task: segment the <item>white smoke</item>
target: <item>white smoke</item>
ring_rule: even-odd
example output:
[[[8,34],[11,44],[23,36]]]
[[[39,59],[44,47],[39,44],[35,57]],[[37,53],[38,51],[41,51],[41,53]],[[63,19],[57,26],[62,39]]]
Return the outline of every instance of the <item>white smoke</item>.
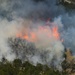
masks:
[[[24,21],[20,20],[22,21],[21,26],[23,27],[20,27],[21,31],[21,32],[25,33],[30,33],[32,32],[36,34],[36,38],[37,40],[30,41],[28,42],[32,42],[35,46],[35,49],[34,46],[26,43],[23,43],[24,41],[21,42],[21,41],[18,43],[18,42],[14,40],[14,41],[13,45],[14,44],[15,46],[14,45],[12,48],[14,51],[15,52],[17,51],[18,56],[16,57],[23,60],[24,62],[27,58],[27,60],[35,65],[38,63],[45,64],[49,66],[52,66],[60,70],[62,69],[61,64],[64,58],[63,55],[64,51],[64,47],[61,41],[60,37],[60,35],[58,40],[53,34],[52,28],[55,26],[59,27],[60,29],[62,26],[62,25],[60,21],[60,18],[56,19],[55,18],[54,22],[49,22],[50,26],[44,26],[42,25],[47,23],[45,22],[39,22],[35,23],[28,20],[29,21]],[[15,43],[18,44],[20,45],[19,46],[15,48],[15,47],[16,46],[15,44]],[[39,29],[38,27],[41,27],[39,26],[43,27],[43,29]],[[30,37],[31,37],[30,34],[27,35]],[[32,40],[32,38],[28,39],[31,40]],[[57,22],[59,22],[58,24],[57,26]],[[17,34],[20,32],[19,30]],[[21,39],[23,38],[21,37],[20,37]],[[12,56],[11,59],[13,59]],[[12,35],[11,37],[13,37]],[[35,26],[36,25],[38,26]],[[59,34],[59,31],[58,32]]]
[[[8,42],[8,38],[12,38],[16,37],[16,35],[18,32],[23,31],[25,33],[30,32],[28,31],[32,31],[36,33],[38,38],[40,39],[36,42],[34,42],[34,43],[36,47],[39,51],[38,53],[37,51],[33,52],[35,55],[31,57],[32,54],[27,56],[29,60],[30,61],[35,63],[36,64],[37,62],[45,64],[47,64],[51,65],[52,61],[53,61],[53,65],[57,67],[61,67],[60,65],[63,60],[63,57],[64,47],[63,44],[64,44],[66,47],[70,47],[74,52],[75,44],[74,38],[75,36],[75,20],[74,22],[75,18],[74,13],[75,12],[74,10],[68,13],[66,12],[65,7],[61,5],[57,5],[57,0],[48,0],[40,1],[36,2],[35,0],[0,0],[0,61],[3,56],[10,61],[10,60],[14,60],[16,56],[15,52],[11,48]],[[48,36],[47,38],[47,33],[45,32],[38,32],[38,31],[37,27],[40,26],[45,26],[42,24],[45,24],[45,20],[48,18],[52,18],[50,19],[54,22],[49,22],[49,25],[52,25],[50,26],[46,26],[46,28],[51,36],[50,39]],[[64,38],[63,39],[64,41],[63,43],[59,40],[57,40],[52,36],[52,32],[50,28],[54,26],[57,26],[60,33],[60,39]],[[44,62],[42,58],[41,59],[41,54],[43,54],[46,58]],[[19,54],[23,55],[20,52],[19,50]],[[48,54],[43,53],[46,52],[46,50]],[[69,13],[71,14],[73,15],[69,15]],[[20,55],[19,59],[21,57]],[[55,63],[54,61],[52,60],[55,60]],[[40,21],[39,19],[40,17]]]
[[[35,41],[34,43],[36,47],[37,48],[38,48],[40,54],[42,54],[46,52],[48,52],[48,54],[43,55],[46,57],[43,62],[41,57],[38,56],[40,55],[33,56],[31,59],[31,61],[33,61],[35,65],[35,62],[34,57],[36,59],[37,56],[37,60],[35,60],[39,63],[40,62],[42,64],[47,64],[51,66],[52,64],[51,65],[52,61],[53,61],[53,65],[60,70],[62,69],[61,66],[61,64],[63,60],[64,47],[60,39],[58,40],[53,36],[53,32],[52,32],[50,27],[48,26],[47,26],[44,28],[48,31],[46,32],[40,30],[40,33],[36,28],[34,31],[37,36],[38,40],[39,41]],[[56,23],[55,23],[56,21],[52,23],[49,24],[52,25],[51,27],[53,27],[54,24],[54,26],[58,24]],[[62,24],[61,25],[59,21],[60,21],[59,17],[57,21],[59,22],[58,26],[60,24],[59,28]],[[49,33],[50,37],[47,36]],[[54,61],[52,60],[56,60]],[[59,66],[59,67],[58,68],[58,66]]]
[[[15,55],[12,50],[9,46],[10,45],[6,42],[8,42],[8,38],[14,37],[18,31],[20,26],[20,24],[18,23],[19,22],[14,20],[9,22],[7,19],[2,19],[4,20],[0,19],[0,59],[1,61],[2,57],[7,57],[5,58],[9,60],[9,61],[14,59],[15,57]]]

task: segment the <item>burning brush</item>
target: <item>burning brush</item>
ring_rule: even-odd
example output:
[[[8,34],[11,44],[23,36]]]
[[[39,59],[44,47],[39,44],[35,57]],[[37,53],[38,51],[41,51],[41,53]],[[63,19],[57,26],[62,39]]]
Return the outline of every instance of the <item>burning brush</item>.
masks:
[[[3,40],[0,41],[1,45],[0,44],[1,51],[0,55],[1,55],[0,59],[2,59],[2,56],[6,57],[7,60],[12,61],[16,58],[18,58],[22,60],[23,61],[29,61],[29,62],[34,64],[35,66],[38,63],[45,64],[49,66],[50,67],[52,66],[60,70],[62,69],[61,64],[63,60],[64,47],[61,40],[59,30],[59,28],[57,24],[53,22],[49,22],[49,25],[42,25],[47,23],[41,22],[42,23],[38,22],[36,23],[35,21],[35,23],[28,20],[28,21],[26,20],[25,22],[23,19],[19,19],[17,20],[8,22],[7,20],[1,21],[2,25],[2,27],[5,27],[3,31],[1,28],[1,34],[2,34],[0,38]],[[6,22],[7,26],[5,26],[4,22]],[[7,39],[10,38],[12,39]],[[6,31],[8,32],[5,32]],[[3,33],[4,32],[6,33]]]
[[[58,30],[58,27],[56,26],[50,26],[52,27],[48,26],[37,26],[36,28],[28,29],[28,32],[26,28],[26,32],[21,30],[22,31],[16,34],[16,39],[10,39],[9,43],[15,54],[17,58],[21,59],[23,61],[28,61],[33,64],[36,65],[38,63],[45,64],[49,66],[50,68],[51,66],[60,70],[62,69],[61,64],[63,60],[63,58],[64,46],[63,46],[60,38],[60,34]]]

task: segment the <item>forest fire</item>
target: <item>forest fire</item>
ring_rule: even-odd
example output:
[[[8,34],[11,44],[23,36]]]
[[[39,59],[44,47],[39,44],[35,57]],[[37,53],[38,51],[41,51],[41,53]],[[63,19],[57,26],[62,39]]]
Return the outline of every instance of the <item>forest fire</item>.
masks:
[[[36,40],[36,34],[33,32],[32,32],[25,34],[19,33],[15,36],[18,38],[24,39],[31,42],[37,41]]]
[[[49,38],[53,38],[52,37],[56,39],[56,40],[60,40],[60,33],[58,32],[58,28],[59,27],[55,26],[51,28],[48,26],[39,26],[39,27],[32,30],[33,31],[28,31],[28,33],[21,33],[25,31],[23,31],[21,32],[16,35],[17,39],[18,38],[24,39],[30,42],[34,42],[39,40],[39,35],[37,34],[42,34],[47,37]]]

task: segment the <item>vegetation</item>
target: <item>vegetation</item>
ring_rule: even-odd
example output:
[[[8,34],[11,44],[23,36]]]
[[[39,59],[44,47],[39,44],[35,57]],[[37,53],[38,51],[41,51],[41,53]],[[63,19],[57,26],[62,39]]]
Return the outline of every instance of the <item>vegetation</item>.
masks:
[[[51,68],[50,68],[46,65],[37,64],[37,66],[35,66],[26,61],[27,62],[21,63],[23,62],[19,59],[16,59],[12,62],[8,62],[7,60],[3,58],[2,62],[0,62],[0,75],[62,75],[60,74],[64,75],[68,75],[64,72],[59,72],[57,69],[56,71]]]

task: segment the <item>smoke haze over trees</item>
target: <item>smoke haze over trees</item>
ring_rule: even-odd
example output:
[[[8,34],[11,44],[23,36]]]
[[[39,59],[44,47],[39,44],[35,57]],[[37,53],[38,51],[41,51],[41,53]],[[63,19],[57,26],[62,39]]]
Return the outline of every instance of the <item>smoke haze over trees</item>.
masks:
[[[64,47],[68,47],[72,49],[72,50],[75,55],[75,50],[74,52],[75,46],[75,14],[74,16],[75,10],[69,11],[67,11],[63,5],[57,5],[57,0],[0,0],[0,60],[4,57],[10,61],[12,61],[16,58],[24,59],[22,60],[25,61],[27,60],[34,64],[40,63],[42,64],[46,64],[50,67],[52,62],[54,64],[52,65],[60,70],[62,69],[61,67],[61,63],[64,59],[63,55],[64,51]],[[15,42],[16,35],[20,32],[22,32],[24,34],[32,32],[35,32],[37,36],[39,41],[35,42],[31,42],[24,40],[22,42],[22,38],[19,42],[18,38]],[[60,39],[56,39],[53,35],[52,37],[52,31],[53,27],[57,27],[58,31],[60,35]],[[44,27],[47,31],[47,33],[40,30],[40,33],[38,29],[39,26],[46,26]],[[46,36],[49,32],[51,35],[51,37]],[[11,37],[14,40],[11,40],[11,44],[9,43]],[[61,39],[63,39],[63,42],[61,42]],[[48,19],[48,23],[47,21]],[[29,34],[28,36],[30,36]],[[35,62],[34,60],[35,58]]]

